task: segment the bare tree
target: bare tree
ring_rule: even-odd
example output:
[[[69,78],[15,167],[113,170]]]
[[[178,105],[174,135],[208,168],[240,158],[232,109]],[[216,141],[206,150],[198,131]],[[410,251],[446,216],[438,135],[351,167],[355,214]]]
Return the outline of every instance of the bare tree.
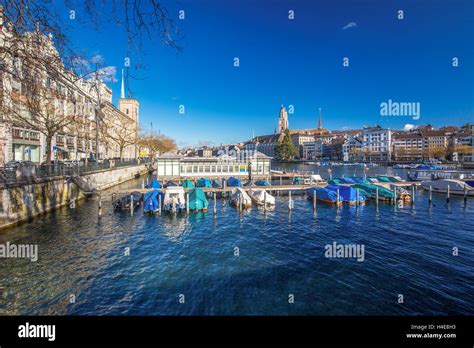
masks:
[[[149,158],[153,158],[162,153],[167,152],[173,150],[177,148],[175,140],[165,135],[161,134],[156,135],[152,134],[141,134],[138,141],[138,146],[142,149],[147,149],[149,154]]]
[[[100,131],[103,138],[110,146],[116,146],[119,151],[119,155],[120,159],[123,159],[123,153],[126,147],[133,145],[137,142],[136,132],[135,128],[131,126],[132,121],[124,115],[118,115],[115,113],[107,112],[103,112],[103,121],[101,124]]]

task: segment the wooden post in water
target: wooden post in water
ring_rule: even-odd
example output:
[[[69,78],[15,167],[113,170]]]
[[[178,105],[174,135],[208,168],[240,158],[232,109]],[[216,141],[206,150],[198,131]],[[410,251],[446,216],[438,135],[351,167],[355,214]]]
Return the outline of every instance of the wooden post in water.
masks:
[[[131,216],[133,216],[134,210],[134,201],[133,194],[131,194],[130,197],[131,197],[130,200],[131,198],[130,203],[130,212]]]
[[[213,195],[213,212],[215,216],[217,211],[216,204],[216,192],[214,192]]]
[[[266,213],[267,203],[267,193],[265,189],[264,191],[264,213]]]
[[[186,196],[186,214],[189,214],[189,193],[187,193]]]
[[[432,202],[432,187],[430,184],[429,189],[429,204],[433,203]]]
[[[292,209],[292,202],[291,189],[289,192],[289,195],[288,208],[290,212]]]
[[[377,186],[376,188],[376,203],[377,207],[379,203],[379,190]]]
[[[356,188],[356,206],[359,206],[359,190],[360,189]]]
[[[416,204],[415,203],[415,185],[412,185],[411,196],[412,205]]]
[[[162,205],[162,201],[161,194],[159,194],[158,197],[158,204],[159,202],[158,209],[158,213],[161,213]]]
[[[313,210],[316,211],[317,207],[317,191],[318,190],[314,189],[313,194]]]
[[[448,185],[447,188],[447,192],[446,203],[449,204],[450,198],[450,185]]]
[[[99,193],[98,209],[98,216],[101,217],[102,213],[102,205],[101,194]]]

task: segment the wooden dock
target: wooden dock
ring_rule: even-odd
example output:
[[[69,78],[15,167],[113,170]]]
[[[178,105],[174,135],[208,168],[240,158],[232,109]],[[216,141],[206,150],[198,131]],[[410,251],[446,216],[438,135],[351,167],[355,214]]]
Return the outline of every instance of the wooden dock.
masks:
[[[329,184],[325,182],[319,182],[321,183],[308,184],[282,185],[260,186],[244,186],[240,188],[246,191],[253,189],[264,189],[270,192],[270,193],[275,192],[287,192],[291,191],[297,193],[302,191],[303,193],[308,188],[316,186],[323,187],[327,186]],[[236,187],[214,188],[212,187],[208,188],[204,187],[200,187],[200,189],[207,193],[207,192],[214,193],[225,193],[230,192]],[[131,189],[126,192],[114,192],[111,194],[120,196],[128,194],[131,192],[137,192],[144,193],[148,192],[152,190],[151,188],[145,188],[143,189]],[[419,182],[390,182],[395,186],[404,187],[411,186],[415,186],[416,188],[422,184]],[[188,192],[192,190],[192,188],[184,188],[184,192]],[[351,186],[351,184],[341,184],[341,186]]]

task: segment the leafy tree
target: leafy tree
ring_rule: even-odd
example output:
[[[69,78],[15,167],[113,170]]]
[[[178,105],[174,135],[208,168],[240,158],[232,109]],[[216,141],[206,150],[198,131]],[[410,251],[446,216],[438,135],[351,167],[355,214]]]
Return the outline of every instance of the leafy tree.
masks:
[[[280,144],[279,143],[276,149],[276,158],[279,160],[291,160],[297,158],[299,158],[299,152],[295,145],[292,143],[289,129],[287,129],[286,128],[284,137]]]

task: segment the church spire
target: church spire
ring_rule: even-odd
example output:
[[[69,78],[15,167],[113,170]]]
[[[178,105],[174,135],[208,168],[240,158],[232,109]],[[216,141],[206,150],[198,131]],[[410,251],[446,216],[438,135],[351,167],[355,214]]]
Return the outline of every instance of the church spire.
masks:
[[[321,108],[319,108],[319,117],[318,126],[318,130],[321,130],[322,128],[322,115]]]
[[[122,69],[122,74],[121,89],[121,94],[120,98],[124,99],[125,97],[125,93],[124,78],[124,69]]]

